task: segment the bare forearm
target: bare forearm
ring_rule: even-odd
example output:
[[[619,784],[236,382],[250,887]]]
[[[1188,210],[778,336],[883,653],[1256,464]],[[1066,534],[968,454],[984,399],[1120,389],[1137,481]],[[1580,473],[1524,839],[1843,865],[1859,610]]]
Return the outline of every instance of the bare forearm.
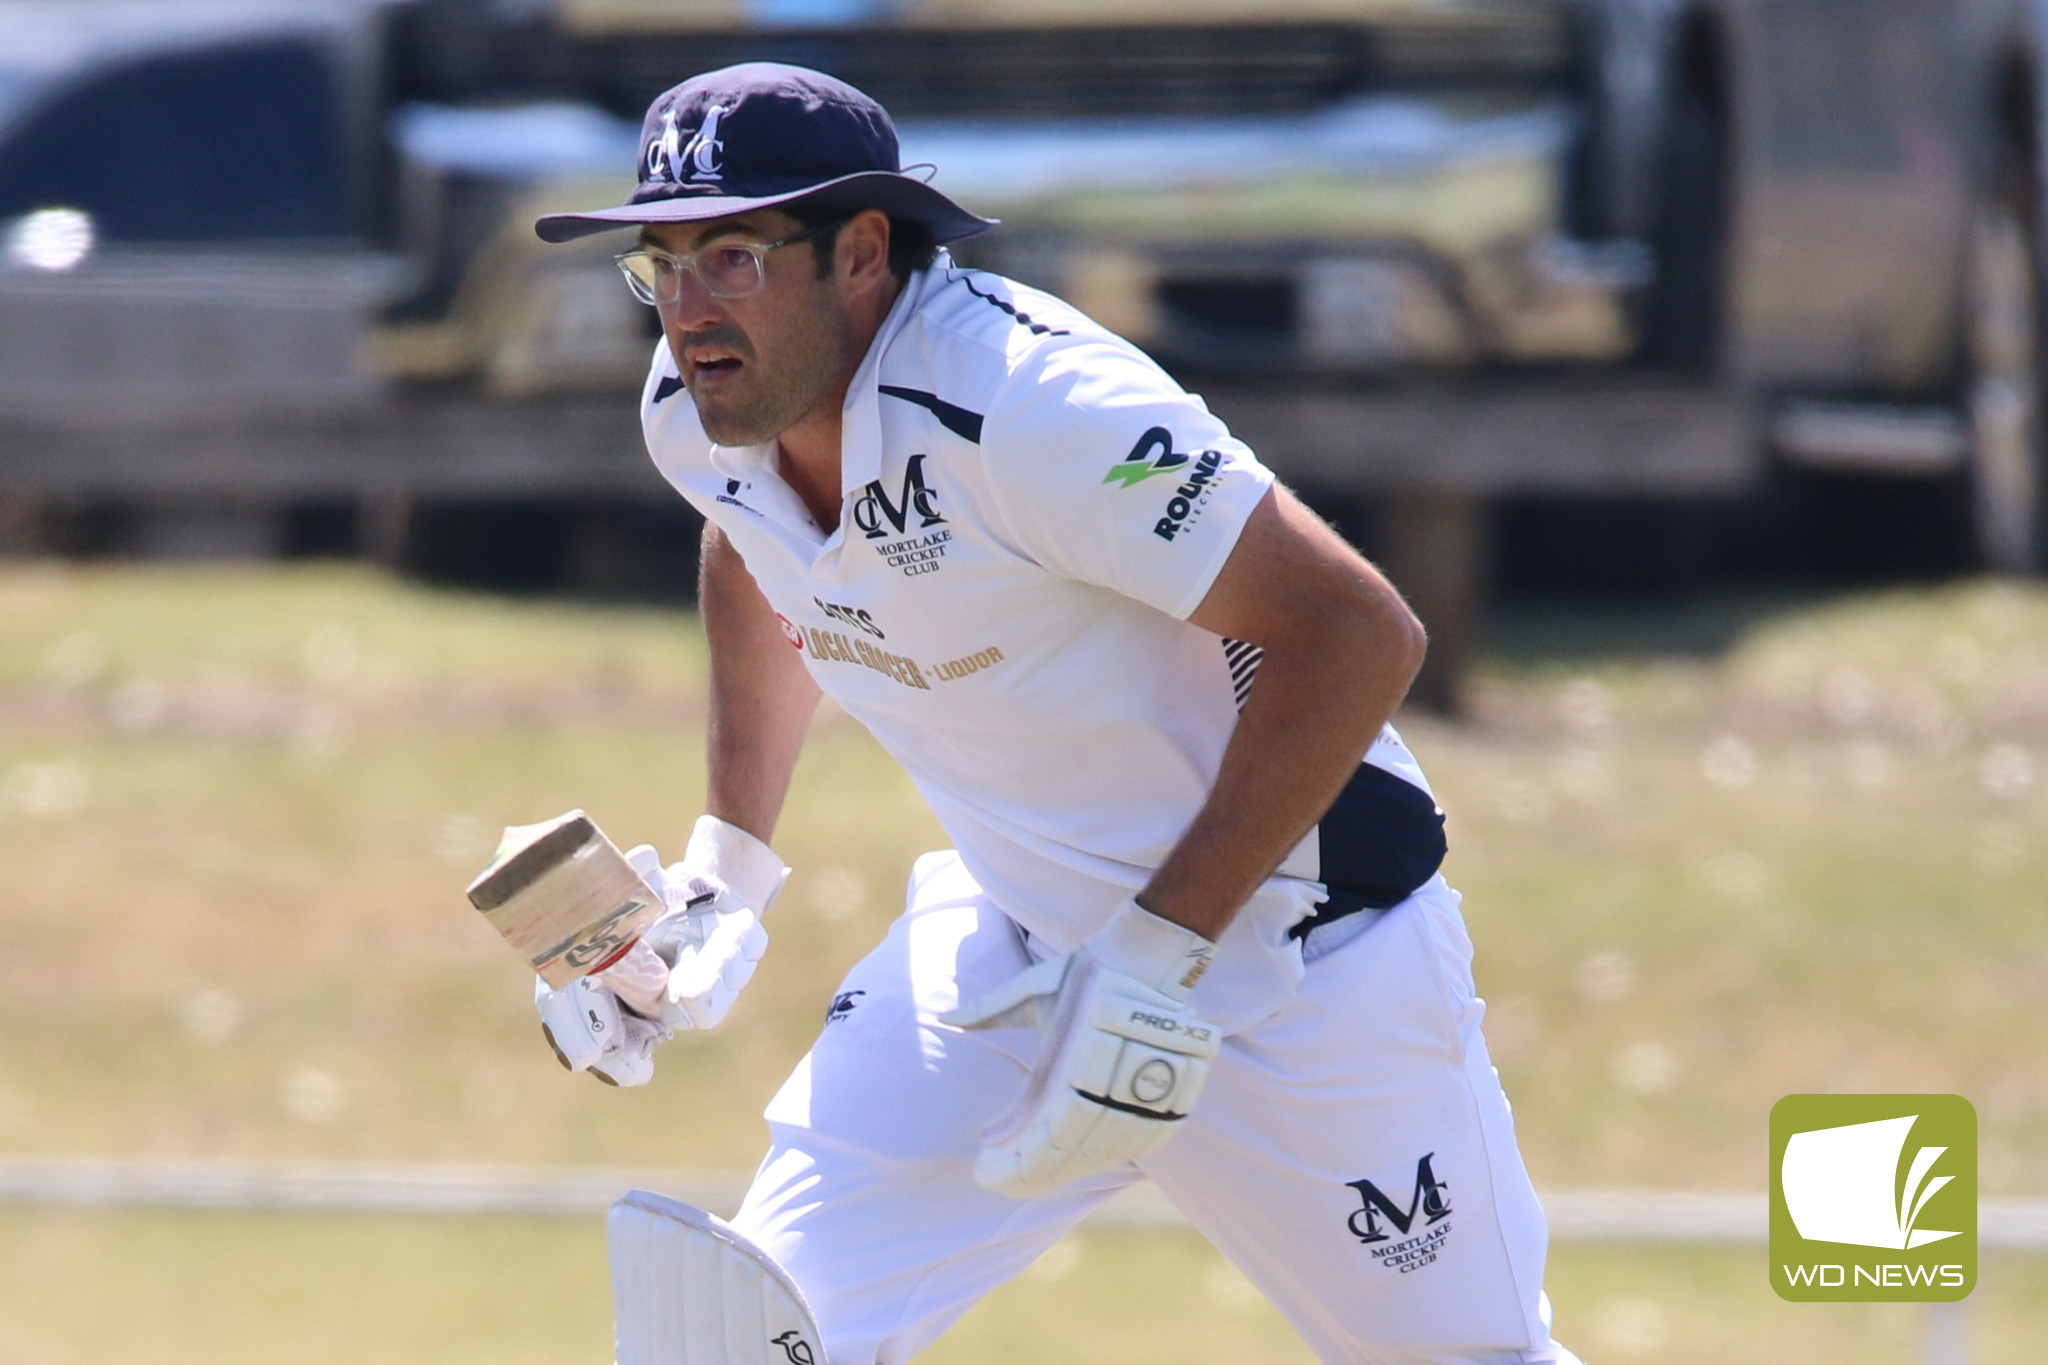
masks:
[[[710,654],[707,812],[766,841],[770,840],[820,693],[741,559],[715,527],[705,527],[699,598]]]
[[[1398,707],[1422,659],[1422,629],[1390,584],[1289,495],[1277,489],[1247,525],[1240,546],[1193,620],[1220,634],[1260,644],[1266,652],[1208,798],[1181,840],[1138,898],[1145,909],[1216,939],[1243,904],[1325,813],[1376,736]]]
[[[1190,828],[1138,899],[1146,908],[1213,939],[1330,806],[1355,769],[1362,754],[1397,707],[1412,677],[1405,651],[1371,660],[1279,654],[1269,650],[1223,760],[1216,784]]]

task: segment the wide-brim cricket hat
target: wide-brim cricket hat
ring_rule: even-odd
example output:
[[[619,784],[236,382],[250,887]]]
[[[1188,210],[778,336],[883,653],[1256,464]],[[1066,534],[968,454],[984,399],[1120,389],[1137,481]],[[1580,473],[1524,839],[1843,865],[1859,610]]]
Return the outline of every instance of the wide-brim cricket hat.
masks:
[[[638,185],[621,207],[543,216],[534,225],[542,240],[558,243],[622,226],[699,221],[796,204],[853,210],[871,208],[928,225],[941,245],[987,230],[996,222],[970,213],[921,180],[902,172],[895,126],[879,103],[842,81],[811,69],[776,63],[746,63],[702,74],[669,89],[650,105],[641,131]]]

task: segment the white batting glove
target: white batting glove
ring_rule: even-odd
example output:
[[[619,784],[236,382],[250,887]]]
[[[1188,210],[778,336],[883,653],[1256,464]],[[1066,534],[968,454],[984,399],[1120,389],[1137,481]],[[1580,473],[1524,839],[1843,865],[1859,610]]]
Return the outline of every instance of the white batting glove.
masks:
[[[579,978],[560,990],[552,990],[537,976],[535,1002],[547,1040],[564,1067],[572,1071],[587,1070],[605,1084],[628,1087],[646,1084],[653,1076],[652,1050],[672,1036],[672,1030],[657,1019],[645,1017],[623,1007],[616,993],[595,977]]]
[[[637,939],[622,959],[603,972],[575,980],[557,992],[537,976],[535,1002],[547,1040],[564,1067],[572,1071],[588,1070],[606,1084],[631,1087],[647,1083],[653,1076],[652,1049],[673,1036],[673,1028],[662,1019],[668,966]],[[657,891],[661,890],[659,861],[650,845],[633,849],[627,857]]]
[[[614,965],[555,992],[537,979],[535,1001],[547,1039],[566,1069],[587,1070],[606,1084],[631,1087],[648,1083],[654,1073],[653,1049],[679,1031],[709,1028],[721,1021],[754,971],[768,941],[760,919],[790,873],[768,846],[739,828],[707,815],[699,818],[682,860],[664,869],[653,847],[640,845],[626,852],[626,859],[669,907]]]
[[[761,921],[790,873],[770,847],[738,827],[706,814],[698,819],[682,860],[664,870],[642,871],[671,908],[651,924],[627,958],[604,975],[609,979],[623,968],[634,969],[634,955],[644,950],[663,965],[666,974],[658,995],[658,1016],[674,1031],[711,1028],[722,1021],[763,956],[768,940]],[[626,855],[630,861],[643,851],[637,848]]]
[[[993,992],[940,1017],[941,1022],[972,1029],[1036,1024],[1042,1037],[1039,1055],[1020,1100],[986,1130],[974,1174],[980,1186],[1022,1199],[1141,1157],[1163,1144],[1194,1105],[1220,1043],[1218,1032],[1186,1007],[1189,993],[1212,959],[1215,944],[1128,901],[1099,932],[1065,957],[1033,966]]]

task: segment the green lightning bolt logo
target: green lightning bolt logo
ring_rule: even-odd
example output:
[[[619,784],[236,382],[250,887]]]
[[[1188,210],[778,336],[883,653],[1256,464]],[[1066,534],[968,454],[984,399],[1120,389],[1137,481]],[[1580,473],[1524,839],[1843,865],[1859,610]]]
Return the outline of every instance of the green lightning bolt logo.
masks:
[[[1116,483],[1128,488],[1165,471],[1160,467],[1142,463],[1129,463],[1116,465],[1105,476],[1104,483]]]
[[[1103,483],[1120,485],[1125,488],[1133,487],[1147,479],[1187,463],[1188,455],[1174,453],[1172,447],[1172,433],[1164,427],[1152,427],[1144,433],[1128,455],[1106,473]]]

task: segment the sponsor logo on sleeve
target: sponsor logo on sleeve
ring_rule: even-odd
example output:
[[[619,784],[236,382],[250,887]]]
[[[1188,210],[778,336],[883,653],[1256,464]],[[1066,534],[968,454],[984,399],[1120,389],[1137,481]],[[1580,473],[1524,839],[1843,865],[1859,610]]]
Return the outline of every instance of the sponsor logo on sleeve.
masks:
[[[1416,1165],[1413,1185],[1404,1206],[1372,1180],[1363,1178],[1345,1183],[1359,1195],[1362,1206],[1350,1214],[1346,1225],[1381,1265],[1402,1274],[1412,1273],[1436,1261],[1452,1230],[1449,1185],[1436,1176],[1432,1152],[1422,1156]]]
[[[1188,462],[1189,455],[1174,452],[1172,448],[1173,438],[1170,430],[1162,426],[1154,426],[1141,435],[1129,454],[1105,475],[1103,482],[1117,484],[1124,488],[1131,488],[1159,474],[1174,470]]]
[[[1170,474],[1179,482],[1151,529],[1156,536],[1171,543],[1194,522],[1209,499],[1223,460],[1221,452],[1213,449],[1193,454],[1175,452],[1171,430],[1157,425],[1147,430],[1124,458],[1107,472],[1102,482],[1130,489],[1160,474]]]
[[[1153,533],[1161,539],[1171,542],[1197,518],[1211,496],[1214,480],[1221,466],[1222,454],[1214,449],[1200,453],[1185,480],[1167,502],[1164,514],[1154,524]]]

